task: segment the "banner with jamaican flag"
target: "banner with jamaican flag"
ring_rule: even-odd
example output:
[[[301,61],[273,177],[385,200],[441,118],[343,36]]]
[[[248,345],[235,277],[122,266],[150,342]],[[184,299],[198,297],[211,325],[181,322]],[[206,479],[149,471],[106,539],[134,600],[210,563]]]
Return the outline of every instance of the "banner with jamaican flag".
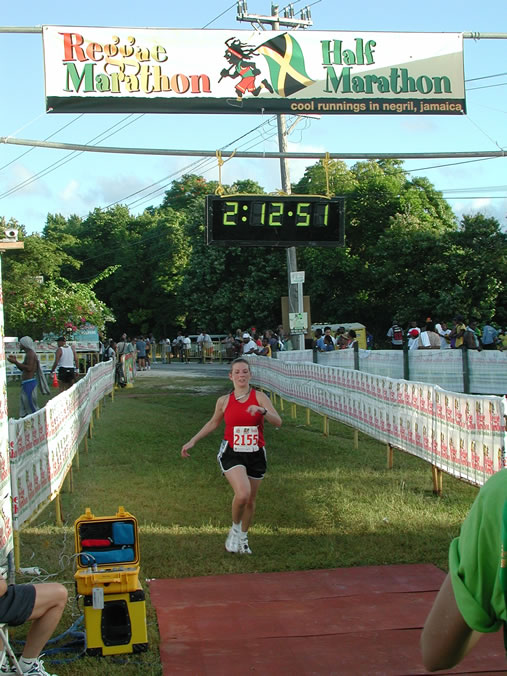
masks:
[[[287,97],[292,95],[314,83],[308,76],[305,70],[304,55],[302,50],[296,39],[288,33],[284,33],[269,40],[260,46],[257,51],[265,57],[270,71],[272,87],[281,97]]]
[[[177,30],[169,29],[43,26],[46,108],[50,113],[259,113],[328,114],[461,115],[466,112],[463,61],[463,33],[403,33],[315,31],[269,32],[240,30]]]

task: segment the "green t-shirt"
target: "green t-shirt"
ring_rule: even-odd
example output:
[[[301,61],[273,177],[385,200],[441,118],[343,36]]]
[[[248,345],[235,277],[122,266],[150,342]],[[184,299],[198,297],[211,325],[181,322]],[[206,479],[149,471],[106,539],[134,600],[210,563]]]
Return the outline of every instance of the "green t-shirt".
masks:
[[[502,518],[504,503],[507,498],[507,467],[497,472],[484,484],[476,498],[461,528],[460,536],[451,542],[449,554],[449,572],[451,576],[453,589],[458,607],[467,625],[474,630],[481,632],[496,632],[507,619],[505,599],[500,577],[500,569],[502,538]]]

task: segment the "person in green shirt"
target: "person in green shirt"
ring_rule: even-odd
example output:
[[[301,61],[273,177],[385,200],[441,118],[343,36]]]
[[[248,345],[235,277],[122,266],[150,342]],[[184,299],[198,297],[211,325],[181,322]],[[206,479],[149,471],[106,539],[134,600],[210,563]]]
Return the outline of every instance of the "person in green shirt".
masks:
[[[482,633],[497,632],[507,620],[506,602],[501,576],[502,551],[507,551],[502,545],[503,514],[507,496],[507,468],[496,472],[480,490],[461,528],[460,535],[451,542],[449,554],[449,572],[437,596],[423,628],[421,646],[424,666],[430,671],[452,668],[464,658],[478,641]]]

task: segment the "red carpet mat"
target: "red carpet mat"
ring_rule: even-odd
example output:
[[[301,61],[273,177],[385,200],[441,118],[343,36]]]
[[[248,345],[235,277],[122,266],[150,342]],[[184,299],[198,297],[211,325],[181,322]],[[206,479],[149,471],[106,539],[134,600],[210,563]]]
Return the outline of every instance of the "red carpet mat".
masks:
[[[445,575],[433,565],[401,565],[278,573],[230,575],[150,581],[151,600],[156,609],[161,637],[160,649],[164,675],[177,674],[235,676],[247,673],[265,676],[333,675],[390,676],[426,674],[420,659],[419,640],[422,626]],[[473,652],[455,669],[443,673],[485,675],[507,673],[502,633],[483,636]]]

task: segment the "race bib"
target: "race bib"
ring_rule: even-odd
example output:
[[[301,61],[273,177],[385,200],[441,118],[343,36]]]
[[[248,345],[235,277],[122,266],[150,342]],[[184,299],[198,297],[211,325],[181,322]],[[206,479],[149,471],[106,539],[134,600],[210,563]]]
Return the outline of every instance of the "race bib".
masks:
[[[257,426],[247,427],[239,426],[235,426],[233,436],[233,450],[236,452],[254,452],[259,450],[258,442],[259,438]]]

